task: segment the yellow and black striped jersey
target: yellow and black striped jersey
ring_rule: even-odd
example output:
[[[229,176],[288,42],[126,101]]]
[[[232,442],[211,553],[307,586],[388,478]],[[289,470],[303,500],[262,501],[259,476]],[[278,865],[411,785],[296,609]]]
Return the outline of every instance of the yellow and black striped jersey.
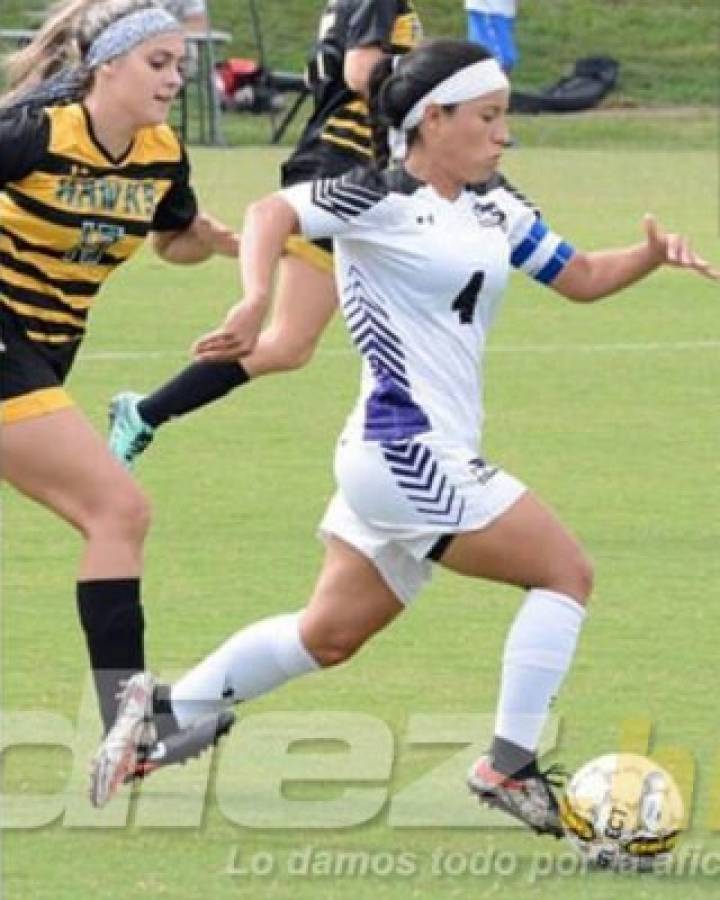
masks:
[[[57,346],[82,339],[92,301],[107,277],[139,248],[149,231],[185,230],[197,214],[197,203],[189,182],[189,165],[182,145],[167,125],[143,128],[122,157],[114,160],[95,138],[89,116],[81,104],[35,109],[20,109],[0,116],[0,303],[11,309],[30,340],[46,346]]]
[[[368,107],[364,99],[350,90],[345,82],[343,71],[346,53],[353,49],[368,46],[377,46],[387,53],[397,54],[409,51],[419,43],[422,37],[422,27],[413,0],[329,0],[321,19],[316,45],[306,71],[306,80],[313,97],[314,109],[293,154],[283,167],[282,180],[285,186],[321,175],[330,176],[341,173],[355,165],[368,163],[373,157]]]

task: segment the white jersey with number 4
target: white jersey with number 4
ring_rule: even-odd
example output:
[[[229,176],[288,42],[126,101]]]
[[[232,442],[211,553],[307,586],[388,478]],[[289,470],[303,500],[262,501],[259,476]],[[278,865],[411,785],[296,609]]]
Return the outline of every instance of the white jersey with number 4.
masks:
[[[482,188],[465,188],[456,200],[449,201],[402,169],[382,172],[359,168],[342,176],[297,185],[280,193],[297,211],[302,233],[308,238],[334,237],[338,291],[347,327],[364,360],[361,394],[347,424],[345,436],[352,440],[396,442],[431,433],[434,439],[471,448],[478,448],[483,414],[480,364],[488,333],[496,316],[512,265],[541,282],[549,283],[562,271],[574,250],[548,228],[536,210],[499,175]]]

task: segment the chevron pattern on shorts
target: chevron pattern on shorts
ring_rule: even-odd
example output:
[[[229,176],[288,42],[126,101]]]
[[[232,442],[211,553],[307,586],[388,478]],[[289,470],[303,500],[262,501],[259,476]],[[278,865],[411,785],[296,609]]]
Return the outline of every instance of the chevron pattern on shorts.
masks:
[[[402,441],[400,442],[385,442],[381,444],[384,457],[399,486],[414,505],[417,511],[427,517],[428,521],[438,525],[457,526],[461,520],[465,509],[465,502],[454,486],[450,485],[446,475],[441,472],[437,461],[428,447],[415,441]]]

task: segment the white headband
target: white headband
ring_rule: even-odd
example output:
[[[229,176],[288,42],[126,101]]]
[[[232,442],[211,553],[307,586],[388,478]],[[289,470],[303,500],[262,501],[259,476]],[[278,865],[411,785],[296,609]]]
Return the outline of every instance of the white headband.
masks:
[[[391,128],[388,136],[393,158],[404,158],[406,151],[405,134],[421,123],[425,110],[431,105],[435,104],[445,106],[470,101],[497,90],[509,90],[510,86],[508,79],[495,59],[491,58],[470,65],[458,71],[437,85],[417,101],[404,117],[399,128]]]
[[[163,33],[182,30],[181,24],[170,13],[160,8],[150,7],[129,14],[113,22],[97,36],[90,46],[83,61],[87,68],[91,69],[127,53],[150,38]]]
[[[458,71],[437,85],[429,92],[417,101],[404,118],[400,127],[402,131],[408,131],[418,125],[422,120],[425,109],[432,104],[449,105],[473,100],[485,94],[504,89],[509,89],[509,81],[495,59],[487,59],[471,65]]]

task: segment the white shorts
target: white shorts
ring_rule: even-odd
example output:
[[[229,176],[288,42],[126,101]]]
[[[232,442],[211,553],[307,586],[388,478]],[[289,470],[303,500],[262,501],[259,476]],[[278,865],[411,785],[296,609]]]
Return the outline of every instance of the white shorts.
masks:
[[[403,603],[409,603],[431,576],[432,566],[428,556],[442,539],[450,535],[482,529],[498,518],[527,491],[525,485],[498,467],[488,465],[465,447],[444,443],[425,435],[410,440],[385,443],[340,439],[335,456],[335,471],[338,487],[318,528],[322,538],[336,536],[354,547],[374,563],[389,586]]]

